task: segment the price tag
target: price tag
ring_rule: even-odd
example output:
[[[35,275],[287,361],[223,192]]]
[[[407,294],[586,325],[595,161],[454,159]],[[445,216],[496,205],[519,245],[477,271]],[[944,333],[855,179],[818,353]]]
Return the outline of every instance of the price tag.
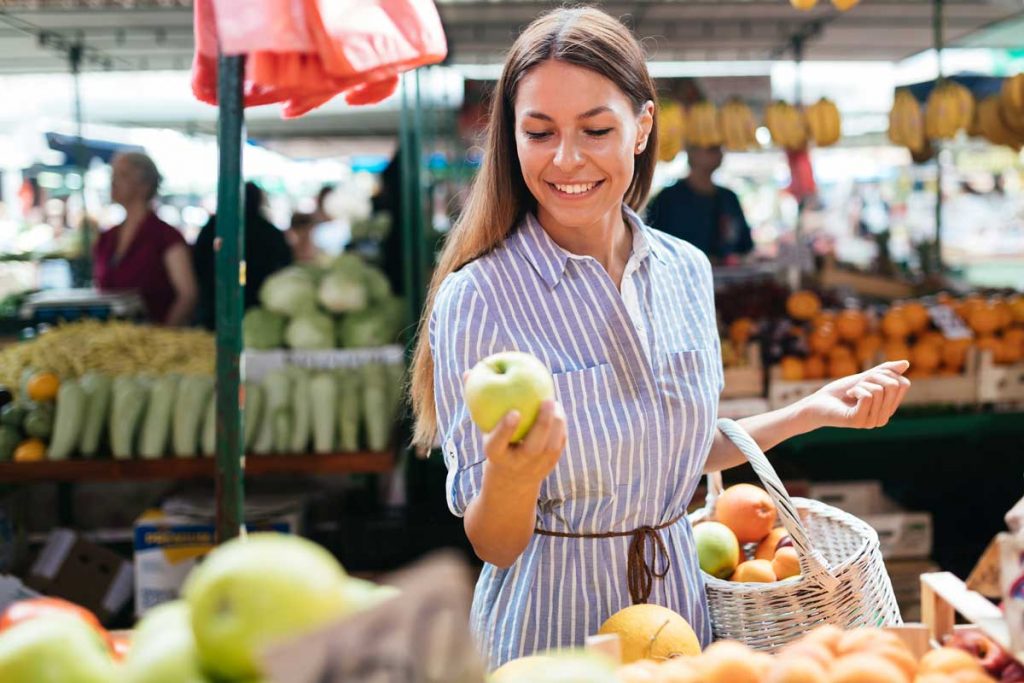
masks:
[[[969,339],[973,337],[971,330],[962,319],[951,307],[944,305],[935,305],[929,307],[928,311],[930,319],[939,331],[948,339]]]
[[[274,683],[484,683],[485,669],[469,631],[469,612],[472,582],[466,564],[452,553],[439,553],[390,578],[385,582],[399,588],[400,594],[371,610],[357,614],[298,639],[271,648],[263,658],[267,680]]]

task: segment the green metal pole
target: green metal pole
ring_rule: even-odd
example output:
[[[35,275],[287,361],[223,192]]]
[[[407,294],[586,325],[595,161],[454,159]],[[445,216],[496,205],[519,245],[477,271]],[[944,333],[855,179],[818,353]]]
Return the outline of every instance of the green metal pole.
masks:
[[[942,248],[942,211],[943,203],[942,186],[943,180],[942,157],[942,144],[940,140],[933,142],[937,146],[936,153],[936,174],[935,231],[935,252],[933,260],[938,274],[943,273]],[[943,0],[934,0],[933,26],[937,63],[937,76],[934,87],[938,87],[943,78],[942,52],[944,48],[943,29]]]
[[[81,95],[81,66],[83,47],[80,43],[69,47],[68,57],[73,83],[73,103],[76,132],[74,162],[81,180],[79,191],[82,213],[79,223],[81,254],[74,266],[73,278],[75,286],[84,286],[92,283],[91,234],[86,207],[86,190],[85,186],[86,170],[86,154],[83,131],[83,115]]]
[[[217,513],[217,540],[222,542],[238,536],[244,520],[242,466],[243,444],[242,438],[243,398],[240,377],[240,356],[242,348],[241,324],[245,278],[244,245],[244,216],[241,166],[244,135],[243,92],[244,56],[223,56],[219,58],[218,94],[219,108],[218,130],[219,164],[216,234],[219,246],[215,258],[216,334],[216,427],[217,435],[215,481]]]
[[[415,88],[415,105],[413,109],[412,142],[413,165],[415,181],[414,190],[414,219],[413,226],[416,231],[414,273],[416,283],[411,296],[417,317],[421,314],[425,302],[426,264],[427,217],[432,208],[427,205],[423,181],[425,174],[423,144],[423,104],[421,96],[421,68],[413,72]]]
[[[419,300],[422,283],[416,279],[416,255],[418,251],[417,241],[422,240],[422,236],[416,232],[416,214],[418,176],[417,163],[414,156],[411,132],[413,119],[408,91],[413,77],[407,73],[402,76],[401,87],[401,105],[399,138],[400,168],[400,220],[402,255],[402,269],[404,281],[404,288],[410,309],[410,320],[417,320],[420,314]]]

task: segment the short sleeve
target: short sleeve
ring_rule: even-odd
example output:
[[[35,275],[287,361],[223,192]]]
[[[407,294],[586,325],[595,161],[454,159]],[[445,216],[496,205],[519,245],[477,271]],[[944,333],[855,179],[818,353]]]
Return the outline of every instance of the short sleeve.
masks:
[[[485,300],[466,273],[458,272],[445,279],[438,292],[429,323],[429,337],[434,366],[435,399],[441,448],[447,469],[446,494],[451,513],[461,517],[469,503],[480,491],[485,457],[483,453],[483,435],[471,420],[463,398],[462,375],[484,357],[506,349],[501,347],[504,336],[500,331],[500,322],[492,316]]]
[[[187,243],[184,237],[180,231],[166,223],[159,221],[159,229],[156,233],[156,240],[158,245],[159,253],[164,254],[168,250],[176,245],[180,244],[187,247]]]

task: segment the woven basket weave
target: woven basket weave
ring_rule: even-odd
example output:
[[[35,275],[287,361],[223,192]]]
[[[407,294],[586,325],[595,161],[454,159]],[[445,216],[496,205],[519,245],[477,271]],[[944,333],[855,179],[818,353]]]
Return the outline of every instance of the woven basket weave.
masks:
[[[717,426],[745,455],[776,505],[779,520],[789,533],[800,560],[802,573],[800,577],[770,584],[729,582],[703,574],[715,639],[735,639],[759,650],[772,651],[800,637],[813,627],[824,624],[833,624],[840,627],[898,625],[902,622],[889,577],[884,565],[876,532],[864,522],[843,511],[816,501],[800,498],[790,498],[773,468],[751,437],[734,421],[721,419]],[[711,518],[715,502],[722,489],[721,474],[708,475],[708,497],[706,506],[690,515],[691,523]]]

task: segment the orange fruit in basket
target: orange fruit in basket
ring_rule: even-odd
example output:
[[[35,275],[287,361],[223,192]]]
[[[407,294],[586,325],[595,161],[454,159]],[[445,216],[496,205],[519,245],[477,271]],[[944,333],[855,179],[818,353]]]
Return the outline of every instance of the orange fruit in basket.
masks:
[[[755,656],[755,652],[745,645],[734,641],[719,641],[713,643],[706,648],[697,661],[698,670],[704,683],[761,683],[763,665]]]
[[[749,583],[771,583],[777,581],[777,576],[776,576],[771,562],[767,560],[757,560],[755,559],[740,563],[732,575],[729,580],[736,582]]]
[[[995,353],[995,362],[998,364],[1014,364],[1020,360],[1022,354],[1019,344],[1013,340],[1008,340],[1004,337],[998,341],[1001,343]]]
[[[830,360],[828,371],[829,378],[838,378],[856,374],[861,371],[856,361],[851,357],[840,357]]]
[[[55,400],[58,392],[60,381],[56,374],[49,372],[38,372],[31,376],[26,385],[26,392],[30,400],[38,402],[45,402]]]
[[[966,356],[969,351],[971,344],[971,339],[947,339],[941,353],[943,365],[946,368],[955,370],[958,372],[962,369],[966,361]]]
[[[738,484],[728,488],[719,496],[715,505],[715,520],[729,527],[734,533],[741,544],[761,541],[769,534],[775,524],[777,512],[774,503],[764,490],[751,484]]]
[[[764,679],[762,683],[828,683],[828,677],[825,668],[817,661],[811,657],[800,655],[792,655],[783,657],[776,657],[775,661]]]
[[[868,327],[868,321],[866,315],[861,311],[853,309],[843,310],[837,317],[835,324],[839,335],[842,340],[852,342],[861,338],[867,333]]]
[[[960,671],[983,671],[980,663],[974,656],[959,648],[947,647],[942,647],[930,651],[921,657],[918,666],[918,674],[937,673],[953,674]]]
[[[833,347],[828,354],[828,360],[833,361],[837,359],[847,359],[854,360],[855,358],[854,352],[850,346],[840,343]]]
[[[934,372],[940,365],[942,360],[941,351],[931,344],[924,342],[919,342],[910,349],[909,361],[912,367],[921,372],[930,373]]]
[[[910,355],[910,349],[906,343],[900,339],[890,339],[883,345],[882,352],[883,356],[886,361],[892,361],[909,359]]]
[[[795,548],[791,546],[788,546],[777,549],[774,557],[771,562],[772,569],[777,579],[781,580],[796,576],[801,573],[801,569],[798,556]]]
[[[990,351],[994,357],[998,355],[1001,345],[1000,340],[993,336],[981,336],[975,340],[974,345],[980,352]]]
[[[994,307],[997,312],[999,329],[1002,330],[1013,324],[1014,320],[1014,313],[1009,301],[1002,299],[994,301]]]
[[[906,316],[902,307],[898,306],[892,306],[885,314],[882,319],[881,328],[885,336],[891,339],[895,339],[902,340],[909,336],[911,332],[910,323]]]
[[[804,321],[811,320],[821,311],[821,304],[820,300],[816,294],[810,291],[804,290],[800,290],[789,295],[787,299],[786,306],[787,313],[794,319]]]
[[[804,364],[801,359],[793,356],[786,356],[781,359],[780,364],[781,376],[783,380],[790,381],[800,381],[804,379]]]
[[[841,657],[835,662],[830,672],[830,683],[908,683],[903,671],[896,665],[879,655],[868,653],[858,653]]]
[[[749,340],[755,329],[755,324],[750,318],[742,317],[733,321],[729,328],[729,337],[731,341],[739,347],[744,346]]]
[[[781,541],[789,536],[788,531],[783,527],[777,527],[772,529],[768,535],[759,543],[755,551],[754,559],[759,559],[772,560]]]
[[[812,352],[823,355],[827,354],[839,341],[839,337],[835,327],[832,323],[825,323],[814,328],[808,338],[808,345]]]
[[[915,334],[925,331],[929,325],[930,319],[927,308],[919,302],[915,301],[907,302],[903,307],[903,314],[909,326],[911,333]]]
[[[826,375],[826,364],[824,359],[819,355],[813,355],[804,360],[803,367],[803,379],[810,380],[823,379]]]
[[[1012,328],[1005,330],[1003,334],[1003,339],[1004,343],[1009,343],[1016,344],[1024,352],[1024,328],[1016,327],[1012,327]]]
[[[834,325],[838,316],[834,311],[823,310],[815,316],[811,321],[812,328],[819,327],[828,324]]]
[[[883,344],[883,340],[878,334],[870,334],[857,341],[855,348],[855,356],[861,365],[869,365],[874,363],[877,354]]]

